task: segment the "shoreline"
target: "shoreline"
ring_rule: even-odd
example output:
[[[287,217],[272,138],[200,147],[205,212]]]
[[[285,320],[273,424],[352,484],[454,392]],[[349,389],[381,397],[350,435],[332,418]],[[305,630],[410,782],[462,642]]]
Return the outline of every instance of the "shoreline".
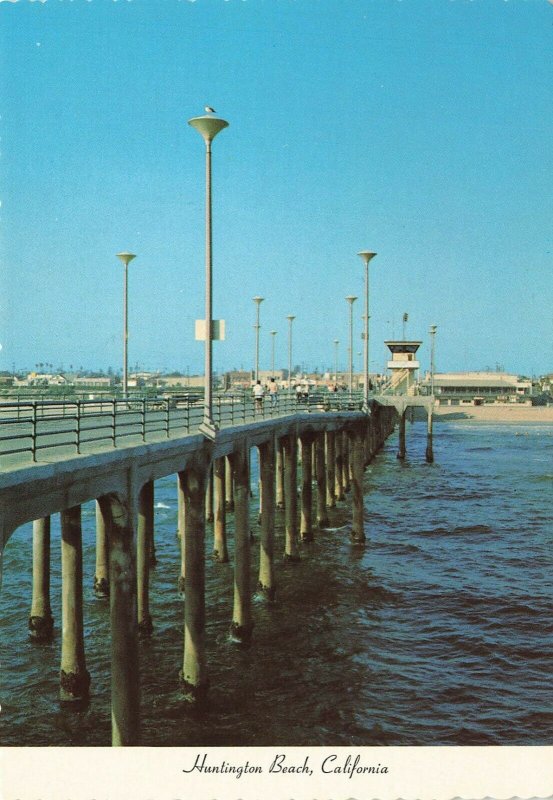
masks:
[[[553,423],[553,406],[499,405],[489,405],[480,406],[434,406],[433,415],[436,421],[474,422],[518,424],[525,423]]]

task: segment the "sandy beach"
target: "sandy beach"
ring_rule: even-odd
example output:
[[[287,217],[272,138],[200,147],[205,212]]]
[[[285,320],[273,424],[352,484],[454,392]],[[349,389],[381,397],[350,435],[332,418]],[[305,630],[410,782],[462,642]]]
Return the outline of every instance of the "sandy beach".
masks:
[[[433,411],[436,419],[459,421],[509,423],[553,423],[553,406],[539,406],[490,404],[481,406],[436,406]]]

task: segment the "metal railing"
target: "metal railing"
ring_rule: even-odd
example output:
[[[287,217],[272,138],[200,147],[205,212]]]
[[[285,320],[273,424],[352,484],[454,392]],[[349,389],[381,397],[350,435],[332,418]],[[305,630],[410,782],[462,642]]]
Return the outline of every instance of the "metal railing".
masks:
[[[203,402],[189,397],[177,398],[149,397],[121,399],[59,400],[0,402],[0,467],[17,465],[29,461],[35,464],[43,451],[48,451],[48,455],[61,458],[73,454],[91,453],[102,449],[161,440],[197,431],[203,418]],[[302,412],[360,410],[363,398],[358,394],[322,392],[299,396],[292,392],[279,394],[276,398],[266,395],[260,400],[254,400],[250,394],[218,394],[213,397],[213,418],[216,425],[221,428]]]

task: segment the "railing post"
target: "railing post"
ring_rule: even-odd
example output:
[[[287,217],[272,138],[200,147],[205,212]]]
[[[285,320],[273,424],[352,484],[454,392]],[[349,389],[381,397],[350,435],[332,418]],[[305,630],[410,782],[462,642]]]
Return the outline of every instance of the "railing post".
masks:
[[[169,438],[170,434],[170,417],[169,408],[170,400],[168,397],[165,401],[165,426],[166,438]]]
[[[76,450],[77,454],[81,454],[80,445],[81,421],[80,414],[81,409],[80,406],[80,401],[76,399],[76,431],[75,429],[76,437]],[[64,416],[65,414],[65,405],[64,407]]]
[[[116,445],[116,399],[112,399],[112,440],[113,446],[115,449]]]
[[[145,442],[146,440],[146,400],[144,397],[142,400],[142,420],[141,418],[142,426],[142,441]]]
[[[33,401],[32,410],[32,459],[35,463],[37,459],[36,454],[37,426],[37,406],[36,401]]]

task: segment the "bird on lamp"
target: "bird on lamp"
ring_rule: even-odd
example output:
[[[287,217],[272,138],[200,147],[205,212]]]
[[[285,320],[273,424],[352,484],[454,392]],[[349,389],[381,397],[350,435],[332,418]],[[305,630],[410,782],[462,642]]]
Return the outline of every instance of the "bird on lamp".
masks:
[[[206,112],[209,113],[216,113],[214,108],[210,107],[211,106],[206,106],[205,109]]]

